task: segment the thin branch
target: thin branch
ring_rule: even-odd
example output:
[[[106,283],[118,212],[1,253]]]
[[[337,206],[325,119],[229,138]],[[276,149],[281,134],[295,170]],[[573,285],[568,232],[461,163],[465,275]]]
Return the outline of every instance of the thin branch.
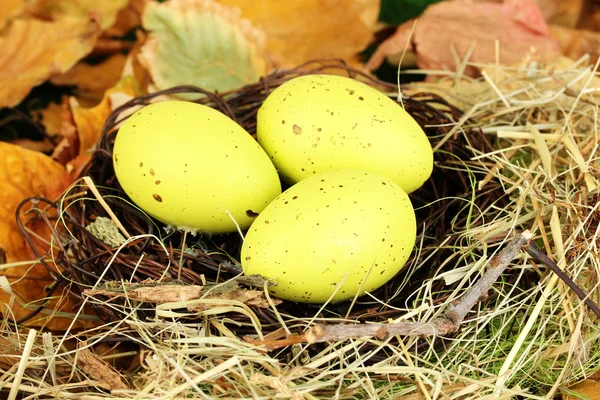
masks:
[[[382,323],[358,325],[339,324],[335,325],[316,325],[304,334],[308,343],[342,340],[352,338],[367,336],[374,336],[380,339],[384,339],[389,336],[403,335],[442,336],[457,331],[468,313],[476,303],[487,297],[487,293],[502,273],[514,259],[517,254],[528,242],[533,237],[529,231],[525,231],[514,238],[500,253],[489,260],[487,271],[482,278],[463,295],[458,302],[451,304],[443,314],[430,322],[407,322],[386,324]]]
[[[555,263],[532,242],[530,240],[525,247],[525,249],[530,256],[537,262],[544,264],[558,276],[591,310],[600,318],[600,309],[596,303],[590,299],[576,283]]]

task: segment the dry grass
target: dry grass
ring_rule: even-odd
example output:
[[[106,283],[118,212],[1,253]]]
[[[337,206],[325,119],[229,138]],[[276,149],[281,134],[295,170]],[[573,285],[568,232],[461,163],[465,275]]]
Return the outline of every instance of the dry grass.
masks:
[[[547,398],[594,373],[600,364],[600,325],[594,316],[561,280],[523,253],[516,257],[509,271],[501,276],[489,298],[476,307],[455,336],[445,338],[421,337],[358,338],[318,345],[299,343],[270,352],[239,337],[235,331],[242,325],[253,339],[279,339],[289,334],[305,331],[316,323],[353,323],[340,316],[298,317],[279,310],[267,294],[265,306],[275,315],[279,330],[264,337],[260,319],[252,308],[238,300],[203,298],[154,304],[130,300],[100,304],[122,318],[84,332],[48,333],[16,331],[7,320],[1,324],[0,346],[6,350],[0,357],[0,386],[12,399],[18,393],[25,398],[47,397],[89,399],[112,398],[165,398],[416,399]],[[436,83],[420,83],[404,88],[405,95],[421,91],[435,92],[467,111],[446,136],[470,141],[464,125],[476,123],[495,142],[495,150],[484,154],[473,148],[470,162],[458,162],[450,167],[466,171],[471,180],[472,198],[462,199],[461,219],[457,215],[453,238],[427,252],[418,243],[417,250],[428,257],[415,257],[410,269],[426,268],[438,252],[449,249],[451,256],[404,301],[401,316],[390,322],[433,320],[480,277],[487,260],[520,230],[527,229],[534,233],[536,242],[594,301],[598,301],[600,199],[597,195],[600,81],[595,69],[578,62],[563,61],[547,66],[528,64],[514,68],[486,66],[482,79],[472,81],[450,74]],[[480,210],[473,199],[487,195],[487,186],[499,181],[509,198],[508,206],[492,203]],[[199,303],[211,305],[191,313],[189,306]],[[149,318],[141,318],[144,307],[154,311]],[[443,265],[458,262],[461,268],[445,269]],[[377,304],[378,300],[368,296],[359,301]],[[86,297],[86,306],[102,300]]]

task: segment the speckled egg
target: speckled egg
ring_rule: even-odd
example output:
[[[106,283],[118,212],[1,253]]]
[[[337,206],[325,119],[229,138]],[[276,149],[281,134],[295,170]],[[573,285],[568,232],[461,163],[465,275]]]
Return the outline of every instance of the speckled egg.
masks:
[[[381,92],[363,83],[347,77],[317,74],[297,77],[282,84],[270,94],[259,109],[257,119],[257,139],[273,161],[283,179],[292,184],[320,172],[345,168],[361,169],[387,176],[409,193],[420,187],[431,175],[433,167],[433,154],[431,145],[424,132],[414,119],[396,102]]]
[[[242,127],[220,112],[209,107],[186,101],[164,101],[149,105],[137,111],[120,127],[114,143],[113,162],[116,176],[126,194],[143,210],[160,221],[180,229],[213,233],[234,232],[237,224],[243,229],[249,227],[257,214],[281,192],[281,185],[275,168],[269,158],[259,145]]]
[[[292,301],[316,303],[343,301],[381,286],[401,270],[412,251],[416,237],[416,222],[414,210],[406,192],[390,179],[380,175],[358,170],[335,170],[312,176],[289,188],[263,210],[247,232],[241,254],[241,262],[245,275],[259,274],[278,283],[269,289],[274,296]]]

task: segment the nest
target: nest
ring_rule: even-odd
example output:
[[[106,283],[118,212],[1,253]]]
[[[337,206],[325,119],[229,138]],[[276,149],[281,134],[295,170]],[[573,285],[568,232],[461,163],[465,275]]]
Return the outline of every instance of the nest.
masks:
[[[315,62],[290,70],[277,72],[264,78],[259,82],[229,93],[213,94],[196,87],[178,87],[135,98],[115,110],[106,122],[96,150],[81,176],[90,176],[101,197],[130,235],[140,237],[123,248],[112,247],[85,228],[101,216],[108,217],[105,205],[95,199],[80,199],[77,194],[82,188],[76,185],[66,193],[58,211],[64,223],[56,233],[66,238],[67,245],[55,255],[62,270],[64,282],[69,282],[71,294],[83,300],[82,293],[85,289],[107,283],[125,281],[133,283],[179,281],[186,284],[203,285],[222,282],[240,274],[239,264],[231,260],[238,260],[242,241],[239,234],[212,236],[185,235],[180,232],[166,233],[164,224],[148,217],[132,204],[119,185],[113,170],[112,151],[118,124],[128,117],[121,117],[137,106],[146,105],[165,95],[197,96],[196,102],[215,108],[234,120],[252,134],[256,132],[256,112],[271,91],[291,78],[304,74],[321,73],[325,70],[359,78],[380,88],[395,89],[393,85],[374,80],[342,63],[323,63]],[[453,226],[465,224],[462,201],[470,198],[473,190],[468,172],[464,167],[473,155],[471,146],[481,152],[491,151],[491,147],[480,129],[475,128],[465,132],[470,142],[457,137],[444,143],[443,151],[436,154],[434,173],[425,185],[410,196],[417,213],[421,251],[406,264],[421,271],[417,274],[404,271],[373,295],[388,305],[372,311],[373,302],[359,302],[347,317],[370,321],[400,316],[390,306],[404,306],[406,294],[412,293],[412,284],[418,285],[421,280],[436,271],[449,252],[437,252],[432,260],[429,253],[447,239],[453,240]],[[404,108],[424,129],[434,145],[449,132],[452,123],[457,121],[462,112],[436,95],[421,93],[402,100]],[[319,311],[319,306],[286,302],[280,307],[292,316],[300,317],[313,316]],[[488,196],[479,198],[476,206],[483,208],[502,197],[501,187],[497,186]],[[276,320],[267,310],[257,309],[265,334]],[[98,306],[97,312],[106,321],[122,319],[109,307]],[[349,302],[328,306],[328,311],[338,314],[347,313]],[[422,259],[429,259],[427,268],[415,268]],[[404,293],[398,289],[401,285],[407,289]]]
[[[131,388],[168,396],[200,391],[217,397],[272,396],[322,398],[357,398],[411,394],[418,397],[428,391],[454,393],[463,390],[480,396],[493,390],[492,374],[498,371],[498,364],[518,340],[517,333],[527,316],[518,304],[539,295],[540,270],[519,258],[519,267],[503,272],[499,284],[467,319],[465,329],[441,337],[413,338],[407,341],[396,336],[356,340],[340,340],[334,343],[293,344],[268,348],[254,345],[300,334],[317,321],[323,324],[366,324],[415,318],[426,322],[473,283],[484,264],[520,226],[533,219],[531,206],[520,204],[514,188],[524,183],[525,167],[507,169],[511,178],[502,179],[498,171],[514,163],[497,150],[499,140],[438,94],[412,87],[410,96],[401,98],[401,105],[422,126],[436,151],[434,171],[430,179],[410,196],[417,214],[418,228],[416,248],[404,269],[377,291],[351,301],[322,306],[284,301],[277,305],[269,296],[246,302],[244,293],[263,290],[262,283],[239,278],[240,234],[194,236],[165,230],[164,225],[141,212],[126,196],[115,177],[112,162],[112,148],[119,124],[135,109],[166,95],[179,95],[217,109],[254,134],[257,110],[272,90],[293,77],[305,74],[332,72],[359,79],[384,91],[395,92],[399,87],[372,78],[339,61],[313,61],[295,69],[276,72],[251,85],[227,93],[213,94],[196,87],[178,87],[133,99],[114,111],[106,122],[97,148],[77,184],[72,186],[57,203],[47,202],[59,217],[52,226],[53,236],[61,243],[51,251],[61,273],[54,272],[57,285],[68,287],[70,294],[92,308],[105,324],[93,332],[81,332],[79,338],[96,345],[110,343],[114,354],[128,354],[126,366],[113,361],[111,378],[128,384],[114,386],[97,383],[110,378],[95,376],[95,393],[118,389],[126,398]],[[237,291],[235,297],[212,298],[193,310],[174,292],[191,286]],[[131,239],[116,245],[88,229],[103,216],[130,233]],[[554,383],[528,375],[516,377],[510,393],[530,396],[534,381],[541,380],[541,393]],[[174,299],[165,304],[152,297],[130,297],[147,289]],[[480,117],[496,121],[508,115],[487,108]],[[586,369],[570,374],[571,381],[590,372]],[[476,322],[484,315],[488,317],[481,332]],[[540,214],[539,228],[550,220]],[[475,354],[488,354],[490,359],[471,358]],[[537,239],[546,248],[547,235]],[[38,207],[37,219],[47,218]],[[440,370],[440,363],[448,363],[448,370]],[[140,361],[131,373],[133,358]],[[121,370],[128,378],[119,377],[115,370]],[[495,348],[481,350],[492,342]],[[587,220],[586,231],[594,229]],[[160,365],[172,368],[168,373]]]

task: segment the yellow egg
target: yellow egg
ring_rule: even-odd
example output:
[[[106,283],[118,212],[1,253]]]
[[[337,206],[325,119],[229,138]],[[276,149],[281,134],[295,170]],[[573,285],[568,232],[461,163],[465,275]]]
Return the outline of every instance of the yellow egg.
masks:
[[[322,303],[328,300],[341,301],[378,288],[399,272],[412,252],[416,237],[416,221],[413,208],[407,194],[390,179],[375,174],[357,170],[339,170],[325,172],[306,179],[288,189],[267,206],[257,218],[247,233],[241,255],[242,267],[246,275],[258,274],[275,281],[279,284],[270,288],[271,294],[284,299],[301,302]]]
[[[209,107],[186,101],[163,101],[146,106],[135,113],[120,127],[115,140],[113,156],[113,162],[117,178],[125,192],[138,206],[156,219],[180,229],[213,233],[231,232],[237,230],[234,221],[243,229],[249,227],[255,216],[282,191],[276,170],[266,154],[257,143],[244,129],[222,113]]]
[[[430,177],[433,166],[433,157],[431,145],[422,129],[410,115],[392,99],[368,85],[346,77],[330,75],[305,75],[288,81],[277,88],[270,94],[259,109],[257,119],[257,137],[260,144],[270,156],[283,179],[291,184],[323,171],[346,168],[355,168],[386,175],[409,193],[420,187]]]

